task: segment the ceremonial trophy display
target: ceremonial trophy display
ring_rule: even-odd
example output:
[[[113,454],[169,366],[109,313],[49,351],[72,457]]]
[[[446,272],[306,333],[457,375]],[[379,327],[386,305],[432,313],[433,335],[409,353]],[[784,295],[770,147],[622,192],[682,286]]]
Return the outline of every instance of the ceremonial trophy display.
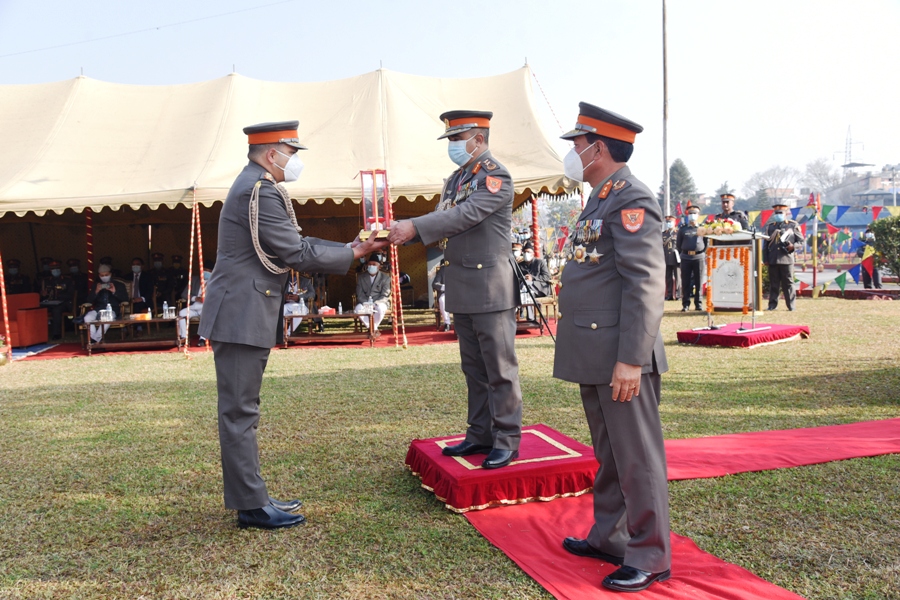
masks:
[[[707,326],[696,330],[711,330],[720,328],[713,324],[713,314],[739,314],[750,317],[750,327],[737,329],[741,332],[758,331],[769,327],[756,328],[756,318],[762,298],[762,242],[767,236],[754,230],[743,231],[739,223],[728,219],[702,225],[697,232],[707,239],[706,264],[707,281],[706,298]]]
[[[358,236],[361,241],[365,241],[374,234],[377,239],[386,239],[389,234],[390,215],[392,214],[387,187],[385,170],[362,171],[362,211],[363,227]]]

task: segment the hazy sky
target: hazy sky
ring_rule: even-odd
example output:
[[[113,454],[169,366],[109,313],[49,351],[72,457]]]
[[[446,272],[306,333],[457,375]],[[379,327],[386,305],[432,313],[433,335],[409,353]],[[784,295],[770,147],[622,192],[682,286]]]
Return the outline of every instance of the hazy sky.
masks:
[[[222,77],[233,70],[261,81],[318,81],[359,75],[380,68],[433,77],[478,77],[513,71],[528,61],[564,129],[573,125],[580,99],[614,110],[644,125],[630,167],[654,190],[662,180],[662,0],[516,0],[437,2],[403,0],[313,2],[306,0],[156,0],[142,3],[98,0],[0,0],[0,85],[50,82],[84,75],[103,81],[147,85],[195,82]],[[842,165],[848,126],[853,134],[853,160],[875,164],[900,163],[900,115],[897,110],[900,4],[899,0],[774,0],[738,1],[668,0],[669,119],[669,160],[684,159],[701,192],[712,193],[725,180],[740,192],[751,174],[779,163],[800,168],[821,156]],[[550,131],[560,130],[536,85],[535,98]]]

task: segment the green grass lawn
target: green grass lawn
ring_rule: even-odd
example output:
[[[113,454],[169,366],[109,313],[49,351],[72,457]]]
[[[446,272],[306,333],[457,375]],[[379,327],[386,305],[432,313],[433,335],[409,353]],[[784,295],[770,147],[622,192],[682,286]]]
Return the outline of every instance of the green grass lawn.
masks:
[[[403,466],[410,439],[460,433],[465,425],[465,388],[455,344],[399,349],[293,349],[272,352],[262,392],[262,418],[259,430],[263,473],[274,497],[302,497],[308,525],[280,532],[236,529],[234,512],[223,509],[216,418],[215,380],[212,353],[132,355],[99,354],[91,358],[18,362],[0,369],[0,598],[551,598],[546,592],[478,534],[462,517],[446,510]],[[692,538],[704,549],[808,598],[900,598],[900,456],[892,456],[670,484],[673,531]],[[682,347],[675,342],[676,330],[703,325],[706,318],[669,303],[663,330],[672,371],[663,377],[663,424],[667,439],[900,417],[900,303],[828,300],[800,300],[798,312],[765,313],[768,321],[811,325],[811,339],[749,350]],[[590,440],[576,386],[552,379],[553,342],[547,337],[517,341],[526,424],[543,422],[587,444]]]

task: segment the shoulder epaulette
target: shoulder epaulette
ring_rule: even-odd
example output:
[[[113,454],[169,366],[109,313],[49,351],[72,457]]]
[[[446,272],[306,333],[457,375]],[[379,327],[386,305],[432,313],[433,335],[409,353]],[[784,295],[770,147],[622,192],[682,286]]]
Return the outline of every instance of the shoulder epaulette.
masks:
[[[617,192],[624,190],[632,184],[625,179],[621,179],[616,181],[612,186],[612,189]]]
[[[497,169],[500,167],[489,158],[485,158],[478,164],[483,164],[488,171],[492,171]]]

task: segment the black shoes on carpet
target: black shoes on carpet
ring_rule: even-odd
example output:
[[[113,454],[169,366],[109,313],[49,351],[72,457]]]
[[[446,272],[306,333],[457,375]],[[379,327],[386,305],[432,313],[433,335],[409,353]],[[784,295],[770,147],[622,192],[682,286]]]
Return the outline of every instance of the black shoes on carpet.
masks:
[[[461,442],[461,443],[443,448],[442,454],[446,456],[466,456],[474,454],[489,454],[492,450],[492,446],[477,445],[466,441]]]
[[[646,589],[653,583],[658,581],[661,582],[669,579],[672,572],[668,569],[659,573],[652,573],[623,565],[617,570],[606,577],[602,582],[603,587],[616,591],[627,592],[638,592]]]
[[[617,566],[621,566],[624,561],[624,557],[619,557],[605,553],[594,548],[587,541],[573,537],[567,537],[563,542],[564,549],[573,554],[580,556],[598,559]]]
[[[518,451],[499,449],[495,449],[490,446],[473,444],[467,440],[455,445],[445,447],[442,451],[443,455],[456,457],[467,456],[475,454],[488,454],[487,458],[482,462],[482,467],[486,469],[496,469],[509,465],[514,459],[518,457]]]

